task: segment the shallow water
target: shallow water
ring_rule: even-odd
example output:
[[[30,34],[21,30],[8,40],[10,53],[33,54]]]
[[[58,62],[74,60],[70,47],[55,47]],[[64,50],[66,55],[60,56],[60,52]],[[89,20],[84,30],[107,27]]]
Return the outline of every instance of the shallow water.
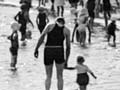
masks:
[[[12,18],[17,12],[19,10],[18,8],[14,8],[0,7],[0,19],[1,17],[0,24],[0,58],[0,78],[1,76],[0,83],[0,90],[45,90],[44,85],[44,81],[46,77],[45,75],[45,71],[43,63],[43,55],[44,45],[41,46],[39,50],[39,58],[35,59],[33,55],[36,44],[39,37],[40,36],[38,31],[36,25],[34,30],[32,30],[33,34],[32,36],[32,40],[28,41],[26,47],[23,47],[20,45],[19,53],[18,58],[18,65],[17,63],[18,70],[15,72],[11,72],[9,69],[10,59],[10,55],[9,51],[10,43],[7,39],[6,37],[11,34],[10,23],[13,21]],[[119,37],[120,32],[118,30],[117,33],[117,47],[112,47],[108,46],[106,41],[105,34],[101,28],[99,27],[95,27],[95,33],[93,33],[92,38],[92,42],[89,46],[88,42],[86,48],[79,47],[79,43],[71,43],[71,54],[69,60],[69,66],[75,66],[76,64],[76,57],[79,55],[84,56],[86,60],[85,64],[86,64],[91,68],[98,78],[95,80],[90,75],[90,83],[88,86],[88,90],[120,90],[120,60],[120,40],[119,42],[120,35]],[[74,90],[78,89],[78,85],[75,83],[76,79],[76,71],[72,71],[64,70],[64,90]],[[67,24],[67,25],[70,29],[72,33],[72,31],[73,26],[74,26],[72,21],[71,20],[72,17],[66,17],[66,16],[70,14],[67,10],[65,15]],[[57,83],[56,78],[56,69],[54,68],[51,90],[57,90],[56,83]],[[31,17],[33,22],[35,22],[35,18],[37,14],[37,12],[32,10],[31,13]],[[12,12],[7,12],[8,10]]]

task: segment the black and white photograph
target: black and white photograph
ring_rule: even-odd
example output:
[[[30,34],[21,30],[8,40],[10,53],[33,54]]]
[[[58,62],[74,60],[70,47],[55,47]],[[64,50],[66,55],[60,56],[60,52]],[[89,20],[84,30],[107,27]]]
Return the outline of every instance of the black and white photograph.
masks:
[[[0,0],[0,90],[120,90],[120,0]]]

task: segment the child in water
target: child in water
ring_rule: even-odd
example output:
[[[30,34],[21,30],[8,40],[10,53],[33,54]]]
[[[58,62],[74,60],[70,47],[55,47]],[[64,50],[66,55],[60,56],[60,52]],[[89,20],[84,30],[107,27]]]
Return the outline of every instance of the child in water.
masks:
[[[70,68],[68,67],[69,70],[73,70],[76,69],[77,71],[77,80],[76,81],[80,88],[80,90],[86,90],[87,88],[88,83],[89,85],[89,77],[87,73],[89,72],[95,79],[97,78],[94,74],[89,68],[87,65],[84,65],[85,60],[84,59],[82,56],[78,56],[77,59],[77,63],[76,67],[72,68]]]
[[[113,46],[116,46],[116,33],[115,35],[116,27],[116,23],[115,18],[112,18],[112,20],[110,24],[108,26],[108,31],[107,29],[108,33],[107,31],[108,35],[108,44],[111,44],[109,43],[110,41],[111,36],[113,36]]]
[[[11,52],[11,65],[10,63],[11,69],[12,71],[16,70],[17,59],[18,53],[19,44],[18,37],[18,32],[17,31],[19,30],[20,26],[18,23],[13,23],[11,26],[12,30],[12,34],[7,38],[11,41],[10,54]]]

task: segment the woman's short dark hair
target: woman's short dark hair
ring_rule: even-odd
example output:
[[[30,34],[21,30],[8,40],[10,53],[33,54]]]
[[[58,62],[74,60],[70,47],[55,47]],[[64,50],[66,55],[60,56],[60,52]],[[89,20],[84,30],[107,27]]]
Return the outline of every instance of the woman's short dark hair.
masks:
[[[65,21],[63,17],[59,17],[59,19],[58,17],[56,21],[61,23],[65,24]]]

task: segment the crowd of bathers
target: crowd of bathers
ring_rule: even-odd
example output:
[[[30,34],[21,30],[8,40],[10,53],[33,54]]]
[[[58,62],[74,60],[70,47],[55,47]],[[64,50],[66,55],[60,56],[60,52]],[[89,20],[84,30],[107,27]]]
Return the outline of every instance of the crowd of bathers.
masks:
[[[91,35],[93,31],[94,33],[94,20],[97,15],[97,13],[99,17],[99,12],[102,10],[104,14],[105,24],[105,30],[107,35],[108,43],[109,44],[111,36],[113,36],[113,46],[116,46],[116,37],[115,33],[116,29],[116,18],[110,18],[112,17],[110,11],[111,13],[112,7],[110,1],[111,0],[102,0],[102,4],[96,0],[89,0],[85,2],[84,0],[51,0],[51,5],[50,12],[56,16],[55,18],[57,18],[53,24],[47,25],[50,20],[49,18],[48,9],[44,7],[48,1],[49,0],[39,0],[39,4],[37,9],[39,13],[38,14],[36,18],[36,22],[38,29],[40,33],[40,37],[37,44],[34,53],[34,55],[37,59],[39,55],[39,48],[44,41],[45,36],[47,35],[47,40],[45,45],[44,54],[44,64],[46,69],[46,73],[47,77],[45,82],[46,90],[50,89],[52,74],[52,70],[54,62],[55,62],[57,70],[58,88],[58,90],[63,90],[63,69],[71,69],[69,70],[77,69],[77,81],[76,81],[80,87],[80,90],[86,90],[86,86],[87,86],[89,82],[89,78],[87,72],[89,72],[95,79],[97,78],[93,73],[88,67],[87,65],[84,65],[84,61],[85,61],[84,57],[80,56],[77,57],[77,63],[76,67],[69,68],[68,65],[68,61],[70,53],[71,47],[71,41],[74,42],[74,37],[76,34],[76,41],[80,43],[80,46],[84,47],[86,44],[86,30],[89,30],[88,37],[89,35],[88,42],[91,43]],[[11,27],[12,29],[12,33],[8,38],[11,42],[10,52],[12,57],[10,65],[12,71],[16,71],[16,67],[18,54],[19,44],[18,31],[20,31],[21,35],[22,46],[26,46],[26,39],[31,39],[32,32],[28,29],[31,25],[34,29],[34,25],[29,16],[29,12],[32,7],[32,1],[30,0],[21,0],[20,3],[21,4],[20,8],[21,10],[16,14],[14,18],[16,22],[12,23]],[[64,6],[66,2],[69,2],[70,6],[71,12],[75,17],[74,21],[75,23],[72,36],[72,40],[70,40],[70,30],[64,25],[66,24],[64,14]],[[64,41],[66,41],[66,52],[64,52],[65,50],[64,45]],[[111,19],[111,23],[109,25],[108,23],[108,19]],[[81,4],[81,10],[77,9]],[[119,5],[119,2],[116,3]]]

